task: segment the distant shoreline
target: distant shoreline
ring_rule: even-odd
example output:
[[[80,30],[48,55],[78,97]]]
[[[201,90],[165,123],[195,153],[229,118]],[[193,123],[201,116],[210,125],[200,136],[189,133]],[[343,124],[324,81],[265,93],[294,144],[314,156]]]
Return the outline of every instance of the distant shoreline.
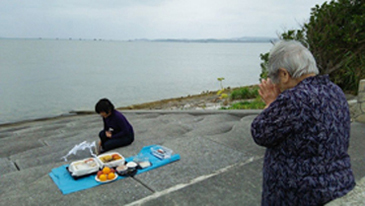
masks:
[[[180,43],[269,43],[274,42],[278,40],[278,38],[266,37],[244,37],[238,38],[218,39],[214,38],[200,39],[168,39],[170,38],[164,39],[134,39],[124,40],[104,39],[100,39],[96,38],[92,39],[80,38],[45,38],[41,37],[37,38],[14,38],[0,37],[0,40],[45,40],[66,41],[97,41],[114,42],[112,41],[121,42],[159,42]]]

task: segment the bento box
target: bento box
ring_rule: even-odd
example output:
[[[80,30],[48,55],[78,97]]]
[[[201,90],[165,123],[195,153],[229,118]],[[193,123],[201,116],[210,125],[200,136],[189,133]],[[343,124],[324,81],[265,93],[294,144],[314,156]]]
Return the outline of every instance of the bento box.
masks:
[[[103,166],[112,167],[116,167],[124,164],[125,163],[125,159],[122,155],[117,152],[110,152],[112,153],[108,153],[102,154],[98,156],[97,157],[98,160],[100,165],[103,167]]]
[[[94,158],[89,158],[81,160],[72,162],[68,167],[68,171],[69,171],[72,177],[81,177],[87,175],[89,175],[95,173],[99,170],[100,166],[99,162]]]

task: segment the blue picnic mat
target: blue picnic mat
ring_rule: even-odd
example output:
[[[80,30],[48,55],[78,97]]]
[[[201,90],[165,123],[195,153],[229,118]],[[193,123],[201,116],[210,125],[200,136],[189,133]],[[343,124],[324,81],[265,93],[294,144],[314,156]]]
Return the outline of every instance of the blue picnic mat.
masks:
[[[61,191],[63,194],[67,194],[94,187],[105,183],[100,183],[95,180],[95,175],[92,175],[74,180],[70,174],[67,170],[68,165],[64,165],[57,168],[52,169],[52,170],[49,174],[52,179]],[[157,145],[152,145],[143,147],[138,155],[142,155],[148,157],[150,161],[153,165],[144,169],[138,169],[136,175],[140,174],[165,165],[180,159],[180,154],[175,154],[171,155],[171,158],[165,159],[159,159],[151,154],[150,148]],[[135,156],[124,159],[128,162],[133,160]],[[117,180],[123,179],[128,177],[118,176]]]

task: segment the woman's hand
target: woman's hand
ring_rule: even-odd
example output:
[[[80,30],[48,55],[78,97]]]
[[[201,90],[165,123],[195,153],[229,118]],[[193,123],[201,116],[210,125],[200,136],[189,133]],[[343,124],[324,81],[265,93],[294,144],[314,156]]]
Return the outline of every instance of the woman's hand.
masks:
[[[260,85],[259,83],[259,94],[264,102],[265,102],[266,106],[265,108],[269,107],[270,104],[277,98],[280,93],[280,89],[274,84],[273,84],[269,78],[266,80],[262,80]]]
[[[112,136],[112,132],[110,131],[106,131],[105,133],[108,138],[111,138]]]

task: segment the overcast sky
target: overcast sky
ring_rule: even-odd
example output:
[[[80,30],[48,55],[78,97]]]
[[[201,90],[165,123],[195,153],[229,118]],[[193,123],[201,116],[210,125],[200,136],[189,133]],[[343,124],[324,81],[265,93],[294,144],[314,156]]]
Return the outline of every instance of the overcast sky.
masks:
[[[308,21],[311,9],[317,4],[322,5],[325,0],[0,0],[0,37],[11,38],[45,38],[106,39],[123,40],[143,38],[155,39],[162,38],[186,38],[190,39],[211,38],[228,38],[253,36],[266,37],[277,37],[277,33],[281,33],[285,30],[299,28],[302,23]]]

